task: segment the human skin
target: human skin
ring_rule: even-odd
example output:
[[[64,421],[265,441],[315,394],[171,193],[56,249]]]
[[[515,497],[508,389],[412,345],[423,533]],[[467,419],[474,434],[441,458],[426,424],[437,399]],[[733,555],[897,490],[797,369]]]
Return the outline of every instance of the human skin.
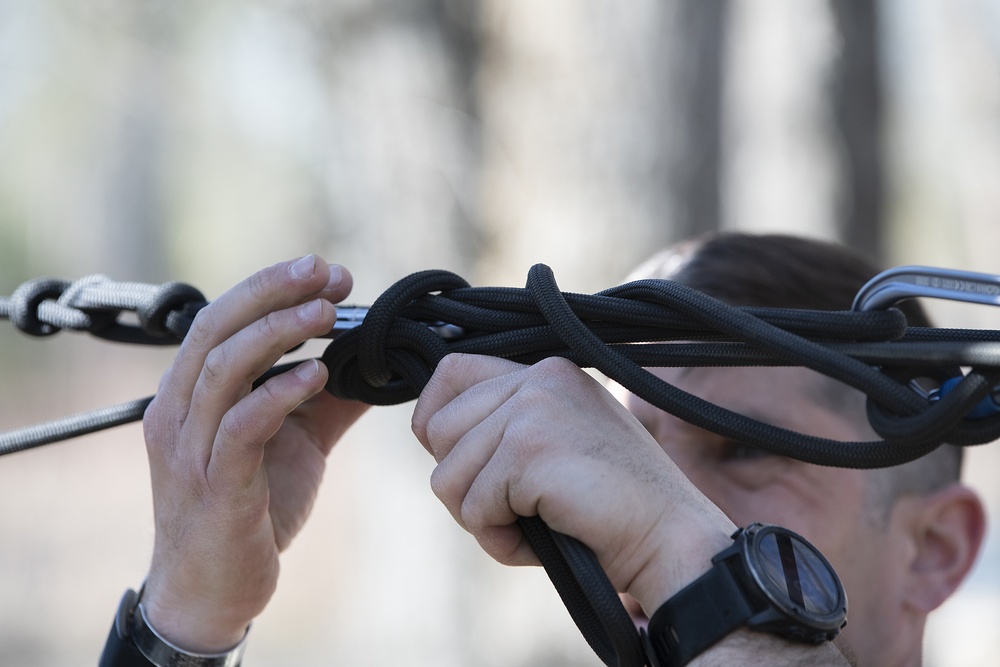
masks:
[[[156,529],[153,556],[141,601],[149,621],[164,638],[191,652],[213,653],[228,650],[242,639],[251,620],[266,606],[277,584],[280,554],[302,527],[310,511],[324,471],[326,457],[336,440],[367,409],[363,404],[335,399],[324,391],[327,369],[313,359],[251,391],[252,383],[290,348],[330,330],[335,320],[334,305],[350,292],[352,281],[349,272],[310,255],[295,262],[286,262],[264,269],[227,292],[200,311],[171,368],[164,375],[155,398],[143,418],[151,475]]]
[[[646,609],[653,609],[707,570],[711,557],[729,545],[735,524],[686,477],[646,429],[615,398],[586,373],[564,360],[553,357],[528,368],[505,360],[460,355],[446,357],[419,398],[413,417],[413,432],[439,463],[431,478],[433,490],[456,519],[498,561],[512,566],[538,563],[515,523],[517,517],[539,515],[552,529],[572,536],[591,547],[616,589],[628,593]],[[845,665],[849,663],[831,644],[818,647],[794,645],[766,634],[738,630],[689,664],[696,666],[742,664],[793,665]]]
[[[948,596],[958,582],[940,579],[934,552],[957,548],[977,550],[982,510],[971,491],[956,483],[926,496],[905,496],[885,509],[874,486],[886,478],[869,471],[817,466],[753,449],[688,424],[619,388],[618,396],[690,480],[738,525],[758,521],[785,526],[805,536],[831,561],[846,587],[849,605],[849,623],[842,636],[861,665],[920,666],[923,625],[927,614]],[[723,407],[792,430],[841,441],[867,441],[877,439],[865,420],[863,395],[845,396],[832,408],[829,380],[803,368],[706,368],[702,369],[649,369],[656,375],[682,389]],[[960,531],[953,547],[933,531]],[[938,528],[938,507],[950,513]]]
[[[329,330],[335,318],[333,305],[350,291],[350,274],[313,256],[267,268],[213,302],[200,313],[144,420],[153,487],[157,539],[142,602],[152,625],[168,640],[192,652],[217,652],[235,645],[278,585],[278,557],[307,519],[331,446],[365,409],[362,404],[337,400],[323,392],[327,371],[319,363],[305,362],[296,373],[285,373],[251,392],[251,382],[294,345]],[[778,502],[789,516],[744,516],[757,474],[737,466],[715,468],[690,456],[691,445],[669,452],[663,441],[699,443],[707,434],[673,432],[670,424],[655,425],[632,404],[649,431],[594,379],[563,359],[550,359],[529,368],[495,358],[452,355],[441,363],[414,409],[413,431],[439,462],[431,484],[458,522],[475,535],[486,551],[505,564],[536,562],[514,523],[516,516],[540,514],[549,525],[590,545],[616,585],[651,610],[705,571],[712,556],[729,544],[734,521],[774,520],[809,536],[840,568],[889,556],[874,549],[840,553],[837,545],[853,536],[831,524],[836,543],[816,534],[812,509],[820,504],[819,481],[795,472],[794,462],[769,462],[792,477],[779,485]],[[691,664],[794,664],[846,664],[835,649],[794,646],[766,635],[739,630]],[[776,383],[791,393],[770,402],[789,408],[804,395],[785,378]],[[848,503],[859,486],[851,475],[838,480]],[[756,380],[745,385],[741,395],[763,395]],[[742,484],[747,497],[725,495]],[[823,424],[822,414],[805,421]],[[809,416],[800,408],[783,412]],[[910,546],[902,537],[897,551]]]

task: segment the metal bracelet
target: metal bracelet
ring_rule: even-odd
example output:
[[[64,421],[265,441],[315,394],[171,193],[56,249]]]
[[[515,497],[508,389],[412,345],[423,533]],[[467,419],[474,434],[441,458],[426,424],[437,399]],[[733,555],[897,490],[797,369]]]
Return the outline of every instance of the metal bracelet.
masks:
[[[188,652],[176,646],[161,636],[148,622],[142,603],[140,601],[132,615],[130,632],[136,647],[149,661],[158,667],[239,667],[244,653],[249,631],[235,647],[225,652],[209,654]]]

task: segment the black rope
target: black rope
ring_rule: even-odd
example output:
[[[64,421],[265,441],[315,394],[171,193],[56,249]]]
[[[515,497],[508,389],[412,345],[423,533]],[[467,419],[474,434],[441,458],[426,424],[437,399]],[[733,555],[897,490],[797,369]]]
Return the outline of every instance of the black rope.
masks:
[[[968,420],[969,411],[1000,384],[1000,331],[907,328],[905,317],[897,310],[866,312],[733,307],[672,281],[641,280],[591,295],[561,293],[548,266],[532,267],[525,288],[472,288],[460,277],[445,271],[421,271],[394,284],[372,305],[361,324],[335,337],[321,357],[331,372],[327,390],[337,396],[377,405],[402,403],[418,396],[441,359],[450,352],[488,354],[528,364],[555,355],[598,369],[646,401],[696,425],[766,451],[822,465],[862,468],[892,466],[917,458],[945,442],[961,445],[981,444],[1000,438],[1000,415]],[[775,366],[806,366],[855,387],[867,395],[869,420],[881,441],[840,442],[785,430],[721,408],[664,382],[644,367]],[[72,283],[48,279],[23,284],[10,299],[0,299],[0,315],[31,336],[48,336],[62,329],[84,330],[108,339],[151,344],[174,344],[183,338],[205,300],[194,288],[174,283],[158,287],[94,277]],[[518,522],[585,637],[606,666],[637,667],[644,664],[643,650],[632,623],[592,552],[576,540],[549,530],[538,517],[525,517]],[[139,419],[150,399],[0,435],[0,455]],[[962,376],[962,365],[971,369],[947,394],[932,401],[912,390],[912,382],[925,376],[939,381]],[[445,339],[428,326],[441,321],[459,327],[463,335]],[[125,312],[135,312],[139,325],[122,321]]]
[[[892,466],[920,457],[945,441],[955,444],[980,444],[1000,437],[1000,416],[972,421],[963,418],[995,386],[1000,365],[1000,332],[908,328],[900,311],[844,312],[733,307],[680,284],[656,280],[637,281],[594,295],[562,294],[547,266],[532,267],[526,289],[467,287],[462,279],[447,272],[423,272],[401,280],[378,299],[361,325],[331,342],[322,357],[331,371],[327,389],[337,396],[386,406],[416,398],[437,361],[449,352],[488,354],[528,363],[550,356],[563,356],[580,365],[597,368],[645,400],[696,425],[766,451],[822,465],[863,468]],[[654,366],[749,366],[787,365],[806,366],[865,392],[873,426],[883,440],[868,442],[840,442],[786,430],[726,410],[672,386],[643,368]],[[940,379],[960,375],[960,364],[977,368],[942,399],[931,403],[910,388],[910,381],[925,376]],[[467,335],[446,341],[414,323],[441,320],[463,327]]]

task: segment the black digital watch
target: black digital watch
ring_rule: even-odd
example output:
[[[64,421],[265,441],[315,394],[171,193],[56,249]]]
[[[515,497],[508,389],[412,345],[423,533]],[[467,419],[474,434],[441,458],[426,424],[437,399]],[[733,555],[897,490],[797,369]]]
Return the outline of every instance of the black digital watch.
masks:
[[[741,626],[776,634],[792,641],[817,644],[834,639],[846,623],[847,603],[845,591],[834,569],[818,550],[798,534],[781,527],[754,523],[733,533],[734,544],[712,558],[712,569],[668,600],[653,614],[643,638],[648,660],[653,667],[681,667]]]

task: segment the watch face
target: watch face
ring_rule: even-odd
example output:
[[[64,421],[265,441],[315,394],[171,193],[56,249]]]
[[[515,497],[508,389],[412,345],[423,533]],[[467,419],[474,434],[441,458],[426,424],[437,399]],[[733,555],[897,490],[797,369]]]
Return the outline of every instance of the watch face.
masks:
[[[820,553],[807,542],[792,532],[771,526],[761,528],[750,542],[749,556],[759,582],[772,600],[791,615],[814,622],[824,619],[835,619],[841,616],[846,605],[843,593],[832,567]]]

